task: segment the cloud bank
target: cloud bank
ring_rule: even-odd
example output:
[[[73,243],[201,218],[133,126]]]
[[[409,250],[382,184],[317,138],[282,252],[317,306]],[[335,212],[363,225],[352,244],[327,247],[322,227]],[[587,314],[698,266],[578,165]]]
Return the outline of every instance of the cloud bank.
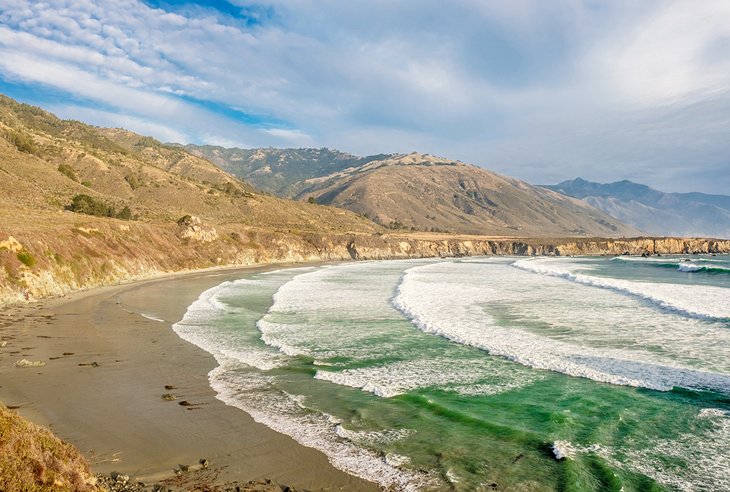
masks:
[[[135,0],[0,0],[0,91],[49,108],[61,116],[109,126],[121,126],[169,141],[248,146],[329,146],[361,154],[417,150],[464,160],[536,183],[549,183],[578,176],[601,181],[633,179],[670,191],[728,192],[730,183],[730,5],[726,0],[680,1],[544,2],[540,1],[486,2],[477,0],[433,1],[288,1],[142,2]]]

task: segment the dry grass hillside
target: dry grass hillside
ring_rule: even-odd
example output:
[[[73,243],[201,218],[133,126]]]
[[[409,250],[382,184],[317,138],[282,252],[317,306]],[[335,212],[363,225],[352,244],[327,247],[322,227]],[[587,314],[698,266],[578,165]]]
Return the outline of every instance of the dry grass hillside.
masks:
[[[457,233],[520,236],[597,236],[611,237],[637,235],[638,231],[621,223],[615,219],[581,201],[464,163],[415,153],[370,162],[357,168],[307,180],[308,187],[300,195],[301,200],[314,199],[319,203],[338,206],[364,215],[385,226],[423,231],[445,231]]]
[[[458,256],[485,254],[575,254],[707,251],[718,252],[730,250],[729,242],[672,240],[658,243],[653,240],[609,241],[574,238],[580,235],[612,236],[624,234],[626,230],[599,212],[575,200],[467,165],[416,154],[374,161],[305,182],[311,196],[343,208],[286,200],[263,194],[205,160],[178,148],[124,130],[96,128],[79,122],[61,120],[43,110],[0,96],[0,306],[94,287],[201,268],[278,262]],[[423,237],[424,231],[480,232],[482,237],[461,237],[445,234]],[[517,239],[529,235],[564,237],[556,240]],[[366,218],[365,214],[398,230],[390,231]]]
[[[208,161],[125,130],[96,128],[79,122],[62,120],[43,110],[0,95],[0,304],[175,271],[232,264],[318,259],[330,236],[346,245],[346,237],[377,234],[381,228],[366,218],[345,210],[287,200],[256,192],[252,187],[221,170]]]
[[[103,490],[95,485],[95,480],[90,472],[89,465],[73,446],[61,441],[46,429],[32,424],[4,406],[0,403],[0,490],[34,492],[48,491],[69,492],[89,492]]]
[[[263,227],[268,230],[373,233],[378,227],[355,214],[326,207],[318,207],[279,199],[255,192],[252,187],[227,174],[208,161],[191,155],[181,149],[166,146],[149,137],[143,137],[124,130],[95,128],[78,122],[61,120],[42,110],[0,96],[0,204],[4,210],[17,210],[18,214],[31,214],[37,211],[63,211],[77,194],[88,195],[121,210],[126,206],[140,222],[170,222],[190,213],[212,223],[235,223],[254,228]]]

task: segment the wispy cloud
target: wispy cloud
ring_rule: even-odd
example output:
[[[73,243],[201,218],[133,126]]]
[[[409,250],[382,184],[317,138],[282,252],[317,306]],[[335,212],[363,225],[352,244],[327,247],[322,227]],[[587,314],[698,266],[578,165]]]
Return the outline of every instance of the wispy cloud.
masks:
[[[683,1],[546,2],[535,0],[484,2],[479,0],[342,2],[335,0],[194,1],[83,0],[0,0],[0,75],[8,87],[31,87],[41,103],[45,91],[64,91],[74,103],[54,105],[65,116],[85,119],[98,124],[124,126],[162,138],[196,142],[235,142],[253,146],[332,146],[359,153],[419,150],[477,163],[536,183],[580,176],[603,180],[631,178],[668,189],[701,189],[718,192],[730,182],[730,5],[725,0]]]

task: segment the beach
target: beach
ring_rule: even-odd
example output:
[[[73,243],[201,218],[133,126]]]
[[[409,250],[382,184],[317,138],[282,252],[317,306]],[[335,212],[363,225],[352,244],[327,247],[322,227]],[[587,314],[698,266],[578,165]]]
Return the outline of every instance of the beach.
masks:
[[[0,338],[6,343],[0,350],[0,400],[33,422],[49,427],[60,438],[75,445],[86,456],[96,473],[120,472],[129,475],[133,481],[151,483],[174,476],[174,470],[185,464],[195,468],[201,459],[209,460],[208,475],[219,483],[268,479],[294,487],[315,490],[379,490],[375,485],[333,468],[325,455],[255,422],[249,415],[216,399],[208,380],[208,373],[217,366],[214,357],[178,337],[171,328],[203,291],[225,281],[239,278],[256,270],[280,268],[269,266],[234,270],[209,271],[92,290],[23,307],[5,309],[0,318]],[[15,367],[20,359],[46,362],[42,367]]]

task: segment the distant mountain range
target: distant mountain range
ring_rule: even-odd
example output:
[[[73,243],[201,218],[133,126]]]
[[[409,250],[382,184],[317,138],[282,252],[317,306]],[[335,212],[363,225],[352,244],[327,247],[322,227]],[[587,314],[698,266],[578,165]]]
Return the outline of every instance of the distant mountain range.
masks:
[[[605,212],[620,221],[653,235],[684,236],[730,238],[730,196],[698,193],[665,193],[644,185],[625,180],[606,184],[592,182],[579,178],[554,185],[549,185],[544,187],[581,200]]]
[[[357,212],[386,227],[424,231],[513,236],[623,236],[638,235],[639,231],[582,202],[518,180],[500,175],[479,167],[425,154],[388,154],[360,157],[330,149],[228,149],[220,147],[186,145],[185,150],[215,163],[223,169],[262,190],[279,196],[331,205]]]

